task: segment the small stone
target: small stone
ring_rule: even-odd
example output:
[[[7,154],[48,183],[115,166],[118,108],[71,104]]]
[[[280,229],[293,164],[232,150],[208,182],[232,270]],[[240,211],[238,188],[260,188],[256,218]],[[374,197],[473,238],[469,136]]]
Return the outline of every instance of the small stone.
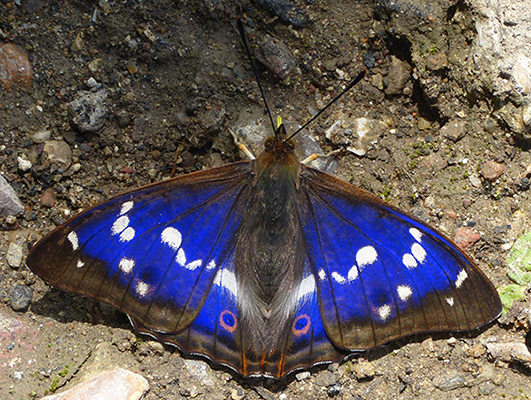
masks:
[[[363,61],[365,66],[369,69],[374,68],[376,65],[376,61],[374,55],[371,53],[367,53],[363,55]]]
[[[126,67],[130,74],[133,75],[137,73],[138,72],[138,68],[136,64],[132,59],[128,60]]]
[[[72,162],[72,151],[67,143],[61,140],[53,140],[45,142],[42,155],[45,161],[52,164],[56,164],[64,170],[68,169]]]
[[[454,234],[454,241],[457,246],[462,250],[466,252],[471,250],[474,244],[481,239],[481,235],[473,229],[465,226],[457,228]]]
[[[496,162],[494,161],[486,161],[486,162],[482,164],[480,173],[485,179],[490,181],[494,181],[500,177],[503,174],[504,170],[504,165]]]
[[[372,85],[380,90],[382,90],[384,89],[383,78],[381,74],[377,73],[378,74],[373,75],[370,77],[370,81]]]
[[[474,358],[478,358],[484,354],[485,352],[486,351],[484,346],[480,344],[476,345],[467,349],[466,352],[467,355]]]
[[[448,122],[440,129],[440,133],[445,137],[454,142],[461,140],[465,136],[466,132],[466,122],[462,120],[452,120]]]
[[[4,177],[0,173],[0,217],[13,216],[18,215],[24,212],[24,205],[22,204],[14,190]]]
[[[437,388],[444,392],[454,390],[460,388],[466,387],[468,383],[465,375],[454,370],[450,370],[442,374],[440,374],[435,377],[433,381],[433,385]]]
[[[487,343],[486,345],[487,349],[490,354],[495,360],[499,360],[505,362],[512,362],[517,361],[531,367],[531,354],[525,343],[521,342],[513,342],[509,343]]]
[[[82,50],[84,46],[83,32],[79,32],[76,37],[73,41],[71,46],[71,50],[75,52],[78,51]]]
[[[411,75],[411,67],[406,62],[402,61],[395,56],[391,56],[391,62],[389,68],[389,72],[387,76],[387,87],[384,91],[386,95],[390,96],[395,95],[402,94],[406,84],[409,80]]]
[[[42,143],[46,141],[50,140],[51,136],[51,131],[49,130],[43,130],[36,132],[32,137],[34,143]]]
[[[8,292],[8,296],[10,307],[15,311],[25,311],[29,306],[31,302],[33,295],[33,291],[30,287],[18,284],[10,286]]]
[[[371,362],[364,360],[360,360],[359,362],[353,365],[353,372],[357,380],[368,380],[374,378],[375,374],[374,366]]]
[[[32,84],[33,71],[30,61],[25,53],[12,43],[6,43],[0,46],[0,82],[9,90],[13,84],[17,85],[27,90],[29,90]]]
[[[92,379],[84,382],[62,393],[45,397],[41,400],[70,400],[87,399],[110,400],[139,400],[149,388],[148,381],[140,375],[123,369],[118,368],[113,370],[102,372]]]
[[[469,175],[469,180],[472,185],[473,186],[477,188],[481,187],[482,183],[480,178],[479,177],[476,173],[473,173]]]
[[[32,168],[32,164],[31,161],[25,159],[20,156],[18,156],[17,159],[18,164],[18,168],[22,171],[25,172],[31,169]]]
[[[431,128],[431,123],[427,120],[423,118],[420,118],[419,117],[417,126],[419,130],[427,130]]]
[[[50,189],[46,189],[42,195],[40,199],[40,203],[42,207],[44,207],[51,208],[55,206],[56,202],[56,198],[54,192]]]
[[[448,339],[447,342],[448,345],[453,347],[454,346],[458,343],[458,340],[454,337],[452,337]]]
[[[257,60],[261,62],[264,66],[281,79],[287,79],[296,65],[294,57],[288,47],[281,41],[269,35],[264,35],[264,37],[256,48],[254,53]]]
[[[6,258],[8,265],[12,268],[19,268],[22,262],[22,260],[24,252],[22,246],[14,242],[11,242],[8,247],[7,253],[6,254]]]
[[[323,387],[328,387],[333,385],[337,383],[337,378],[335,374],[330,371],[323,371],[319,374],[318,374],[315,381],[316,385]]]
[[[295,376],[298,381],[301,381],[310,378],[311,375],[310,372],[306,371],[302,371],[304,372],[297,373]]]
[[[241,400],[245,398],[245,393],[243,389],[239,387],[234,389],[231,392],[231,399],[234,400]]]
[[[109,108],[107,107],[106,100],[108,95],[106,90],[103,89],[96,92],[80,91],[77,95],[76,99],[68,104],[68,109],[70,120],[73,126],[81,132],[94,133],[101,129],[107,121],[109,113]]]
[[[335,123],[325,131],[326,138],[337,145],[347,146],[347,150],[361,157],[365,155],[371,145],[377,138],[388,130],[388,125],[381,121],[364,117],[360,118],[352,118],[344,114],[340,114],[334,117]]]

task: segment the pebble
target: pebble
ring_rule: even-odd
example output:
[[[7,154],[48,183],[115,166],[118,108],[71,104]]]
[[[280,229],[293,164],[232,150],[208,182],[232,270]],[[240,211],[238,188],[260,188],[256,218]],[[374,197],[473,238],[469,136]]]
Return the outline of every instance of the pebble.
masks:
[[[13,242],[11,242],[8,247],[7,253],[6,254],[6,258],[8,265],[12,268],[19,268],[22,262],[22,260],[24,253],[23,247],[17,243]]]
[[[77,400],[81,399],[86,400],[138,400],[142,398],[143,394],[149,390],[149,385],[147,380],[140,375],[127,370],[118,368],[113,370],[102,372],[92,379],[86,381],[62,393],[45,397],[41,400]]]
[[[109,114],[109,109],[106,103],[106,100],[108,95],[107,90],[103,89],[96,92],[82,91],[78,92],[76,98],[67,105],[70,121],[72,124],[78,131],[86,133],[94,133],[101,129],[107,121]]]
[[[504,165],[491,160],[482,164],[480,173],[485,179],[490,181],[494,181],[500,177],[503,174],[504,170]]]
[[[373,365],[371,362],[364,360],[360,360],[358,363],[354,364],[352,370],[357,380],[367,380],[372,379],[375,375],[375,370]]]
[[[40,205],[43,207],[51,208],[55,206],[56,202],[56,198],[54,193],[52,189],[48,189],[46,190],[45,190],[40,199]]]
[[[243,400],[245,397],[245,393],[243,389],[239,387],[234,389],[231,392],[231,399],[234,400]]]
[[[367,53],[363,55],[363,61],[365,66],[369,69],[376,67],[376,61],[374,55],[371,53]]]
[[[298,381],[301,381],[310,378],[311,375],[310,372],[306,371],[302,371],[304,372],[297,373],[295,376]]]
[[[427,130],[431,128],[431,123],[427,120],[424,118],[420,118],[419,117],[417,126],[419,130]]]
[[[32,168],[32,164],[31,161],[25,159],[20,156],[17,157],[18,166],[19,170],[23,171],[24,172],[28,171]]]
[[[323,371],[319,374],[318,374],[315,380],[316,385],[324,387],[328,387],[333,385],[337,383],[337,378],[335,374],[333,372],[329,371]]]
[[[51,136],[51,131],[49,130],[42,130],[40,131],[35,133],[32,137],[34,143],[43,143],[46,141],[50,140]]]
[[[254,54],[257,60],[261,62],[264,66],[281,79],[285,79],[289,77],[296,65],[295,60],[290,50],[283,42],[269,35],[265,35],[256,48]]]
[[[33,73],[31,64],[26,54],[12,43],[6,43],[0,46],[0,81],[8,91],[13,84],[17,85],[27,90],[29,90],[32,84]]]
[[[442,391],[449,391],[468,386],[467,376],[454,370],[448,370],[447,372],[438,375],[434,378],[433,383],[434,386]]]
[[[466,122],[462,120],[455,120],[455,119],[448,122],[440,129],[440,133],[445,137],[454,142],[461,140],[465,136],[466,132]]]
[[[24,212],[24,205],[22,204],[14,190],[4,177],[0,173],[0,217],[13,216],[18,215]]]
[[[61,140],[53,140],[45,142],[42,155],[45,161],[49,163],[58,165],[61,169],[66,170],[71,165],[72,161],[72,151],[69,145],[65,142]]]
[[[512,342],[508,343],[486,343],[487,350],[490,354],[495,360],[499,360],[505,362],[512,362],[517,361],[531,367],[531,354],[525,343],[521,342]]]
[[[389,72],[387,76],[387,87],[384,91],[386,95],[390,96],[395,95],[402,94],[406,84],[409,80],[411,75],[411,67],[406,62],[402,61],[395,56],[391,56],[391,62],[389,68]]]
[[[469,175],[469,180],[474,187],[478,188],[482,186],[482,182],[478,175],[475,173],[473,173]]]
[[[454,241],[457,246],[462,250],[466,252],[466,251],[470,251],[473,246],[476,242],[480,240],[481,236],[478,232],[471,228],[462,226],[457,229],[454,234]]]
[[[25,311],[29,306],[31,302],[33,295],[33,289],[27,286],[16,284],[9,287],[8,296],[10,307],[15,311]]]
[[[340,114],[332,118],[337,121],[329,128],[325,132],[326,138],[336,145],[347,146],[347,150],[361,157],[366,154],[370,146],[377,138],[388,130],[389,126],[382,121],[363,117],[361,118],[352,118],[344,114]]]

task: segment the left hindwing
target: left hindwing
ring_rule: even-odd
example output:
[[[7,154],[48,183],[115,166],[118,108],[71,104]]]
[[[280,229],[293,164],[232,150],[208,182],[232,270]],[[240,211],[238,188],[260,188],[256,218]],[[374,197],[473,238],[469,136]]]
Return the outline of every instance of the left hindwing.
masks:
[[[305,168],[302,185],[307,207],[300,207],[307,210],[301,221],[315,278],[322,321],[328,336],[335,345],[345,349],[367,349],[401,337],[417,333],[437,331],[463,331],[470,330],[490,322],[500,314],[501,306],[496,290],[483,273],[448,239],[422,222],[401,212],[372,195],[312,168]]]

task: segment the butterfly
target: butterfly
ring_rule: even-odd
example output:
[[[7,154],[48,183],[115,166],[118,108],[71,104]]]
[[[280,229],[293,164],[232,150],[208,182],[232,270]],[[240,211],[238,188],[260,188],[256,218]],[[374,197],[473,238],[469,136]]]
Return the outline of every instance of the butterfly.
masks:
[[[339,361],[353,351],[369,349],[409,335],[440,331],[457,332],[473,330],[490,322],[499,316],[501,309],[500,299],[493,285],[480,269],[447,238],[424,223],[371,194],[300,162],[294,154],[294,141],[287,138],[284,124],[279,124],[274,137],[266,139],[264,151],[255,159],[197,172],[140,188],[110,199],[78,215],[43,238],[32,248],[27,258],[29,268],[48,283],[60,289],[88,296],[112,305],[127,314],[137,331],[176,346],[184,353],[202,355],[217,363],[229,366],[243,376],[271,376],[279,378],[292,371],[322,363]]]

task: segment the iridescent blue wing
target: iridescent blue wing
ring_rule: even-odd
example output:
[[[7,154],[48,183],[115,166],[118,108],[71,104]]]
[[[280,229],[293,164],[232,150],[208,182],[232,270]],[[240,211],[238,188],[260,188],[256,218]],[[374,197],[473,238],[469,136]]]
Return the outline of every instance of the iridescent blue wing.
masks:
[[[420,221],[400,211],[376,197],[335,178],[307,167],[303,175],[305,199],[301,199],[301,209],[308,209],[301,221],[316,282],[322,323],[329,339],[338,347],[351,350],[371,348],[398,338],[418,333],[438,331],[468,331],[486,324],[498,317],[502,309],[499,297],[491,282],[460,250],[445,237]]]
[[[236,332],[237,322],[235,295],[237,290],[233,269],[234,239],[249,198],[249,192],[252,182],[251,163],[242,162],[180,177],[123,194],[84,212],[58,228],[35,245],[27,258],[27,265],[43,279],[58,288],[89,296],[113,305],[129,315],[140,331],[153,335],[165,335],[186,353],[201,353],[239,369],[242,358]],[[192,332],[194,337],[172,335],[179,332]]]

